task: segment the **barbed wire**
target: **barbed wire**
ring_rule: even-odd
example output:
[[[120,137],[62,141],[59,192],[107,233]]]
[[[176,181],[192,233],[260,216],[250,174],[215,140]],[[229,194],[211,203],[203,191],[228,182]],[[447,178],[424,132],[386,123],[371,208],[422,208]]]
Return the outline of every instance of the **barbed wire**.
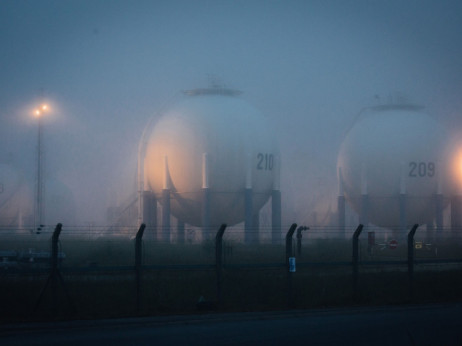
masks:
[[[62,237],[78,236],[87,237],[134,237],[139,228],[135,225],[131,226],[97,226],[79,225],[67,226],[63,225],[63,230]],[[341,238],[350,237],[358,226],[348,226],[343,229],[336,226],[309,226],[309,230],[303,231],[303,237],[308,238],[326,237],[333,238]],[[37,239],[50,237],[54,230],[54,226],[46,226],[41,229],[40,233],[35,232],[33,227],[20,228],[4,227],[0,227],[0,239],[6,237],[26,238],[32,236]],[[271,238],[274,230],[271,226],[264,226],[257,228],[245,229],[245,227],[240,225],[226,228],[225,237],[252,235],[262,238]],[[425,225],[418,229],[416,236],[425,236],[430,235],[434,237],[441,237],[462,236],[462,227],[427,228]],[[369,226],[364,228],[362,237],[367,237],[367,233],[373,233],[377,236],[382,236],[392,234],[395,236],[400,236],[405,237],[410,229],[402,229],[399,227],[392,227],[388,229]],[[148,238],[154,235],[161,238],[163,234],[167,234],[171,237],[178,237],[180,231],[175,227],[166,228],[161,226],[155,227],[146,226],[146,235]],[[195,236],[207,234],[213,237],[218,227],[203,230],[197,227],[190,227],[186,226],[184,230],[185,238],[192,230]],[[282,240],[291,225],[283,225],[278,232]]]

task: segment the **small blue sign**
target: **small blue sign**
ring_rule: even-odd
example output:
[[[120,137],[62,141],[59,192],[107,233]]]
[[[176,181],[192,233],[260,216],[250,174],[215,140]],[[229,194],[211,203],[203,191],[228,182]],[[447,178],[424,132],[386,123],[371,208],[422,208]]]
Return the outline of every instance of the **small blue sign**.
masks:
[[[289,260],[289,272],[296,272],[296,258],[294,257],[290,257]]]

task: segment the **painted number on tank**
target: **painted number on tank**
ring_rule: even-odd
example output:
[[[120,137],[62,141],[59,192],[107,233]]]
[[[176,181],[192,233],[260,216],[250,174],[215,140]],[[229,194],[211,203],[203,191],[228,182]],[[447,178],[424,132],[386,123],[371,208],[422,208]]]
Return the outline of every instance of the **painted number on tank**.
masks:
[[[409,165],[409,176],[412,177],[433,177],[435,174],[435,164],[432,162],[410,162]]]
[[[258,163],[257,164],[257,169],[260,170],[272,170],[273,166],[273,160],[274,162],[273,155],[274,154],[270,154],[264,153],[266,154],[260,153],[258,153],[257,156]]]

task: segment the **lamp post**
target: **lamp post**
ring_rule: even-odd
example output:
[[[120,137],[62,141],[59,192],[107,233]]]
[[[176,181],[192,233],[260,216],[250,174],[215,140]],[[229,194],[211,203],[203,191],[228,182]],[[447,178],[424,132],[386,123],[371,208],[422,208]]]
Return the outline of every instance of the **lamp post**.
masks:
[[[36,174],[37,182],[37,186],[35,203],[34,214],[34,223],[35,231],[39,234],[41,229],[43,221],[43,213],[44,209],[43,202],[43,172],[42,168],[43,162],[42,135],[43,129],[43,115],[49,111],[49,105],[43,104],[38,108],[36,109],[34,113],[38,121],[37,153],[37,170]]]

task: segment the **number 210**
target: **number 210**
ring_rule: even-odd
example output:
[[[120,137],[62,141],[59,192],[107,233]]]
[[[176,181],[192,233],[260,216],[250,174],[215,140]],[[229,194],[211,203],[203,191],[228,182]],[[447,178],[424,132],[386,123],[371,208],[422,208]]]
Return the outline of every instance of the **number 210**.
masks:
[[[273,166],[273,156],[272,154],[268,154],[258,153],[257,156],[258,161],[257,165],[257,169],[260,170],[272,170]]]

